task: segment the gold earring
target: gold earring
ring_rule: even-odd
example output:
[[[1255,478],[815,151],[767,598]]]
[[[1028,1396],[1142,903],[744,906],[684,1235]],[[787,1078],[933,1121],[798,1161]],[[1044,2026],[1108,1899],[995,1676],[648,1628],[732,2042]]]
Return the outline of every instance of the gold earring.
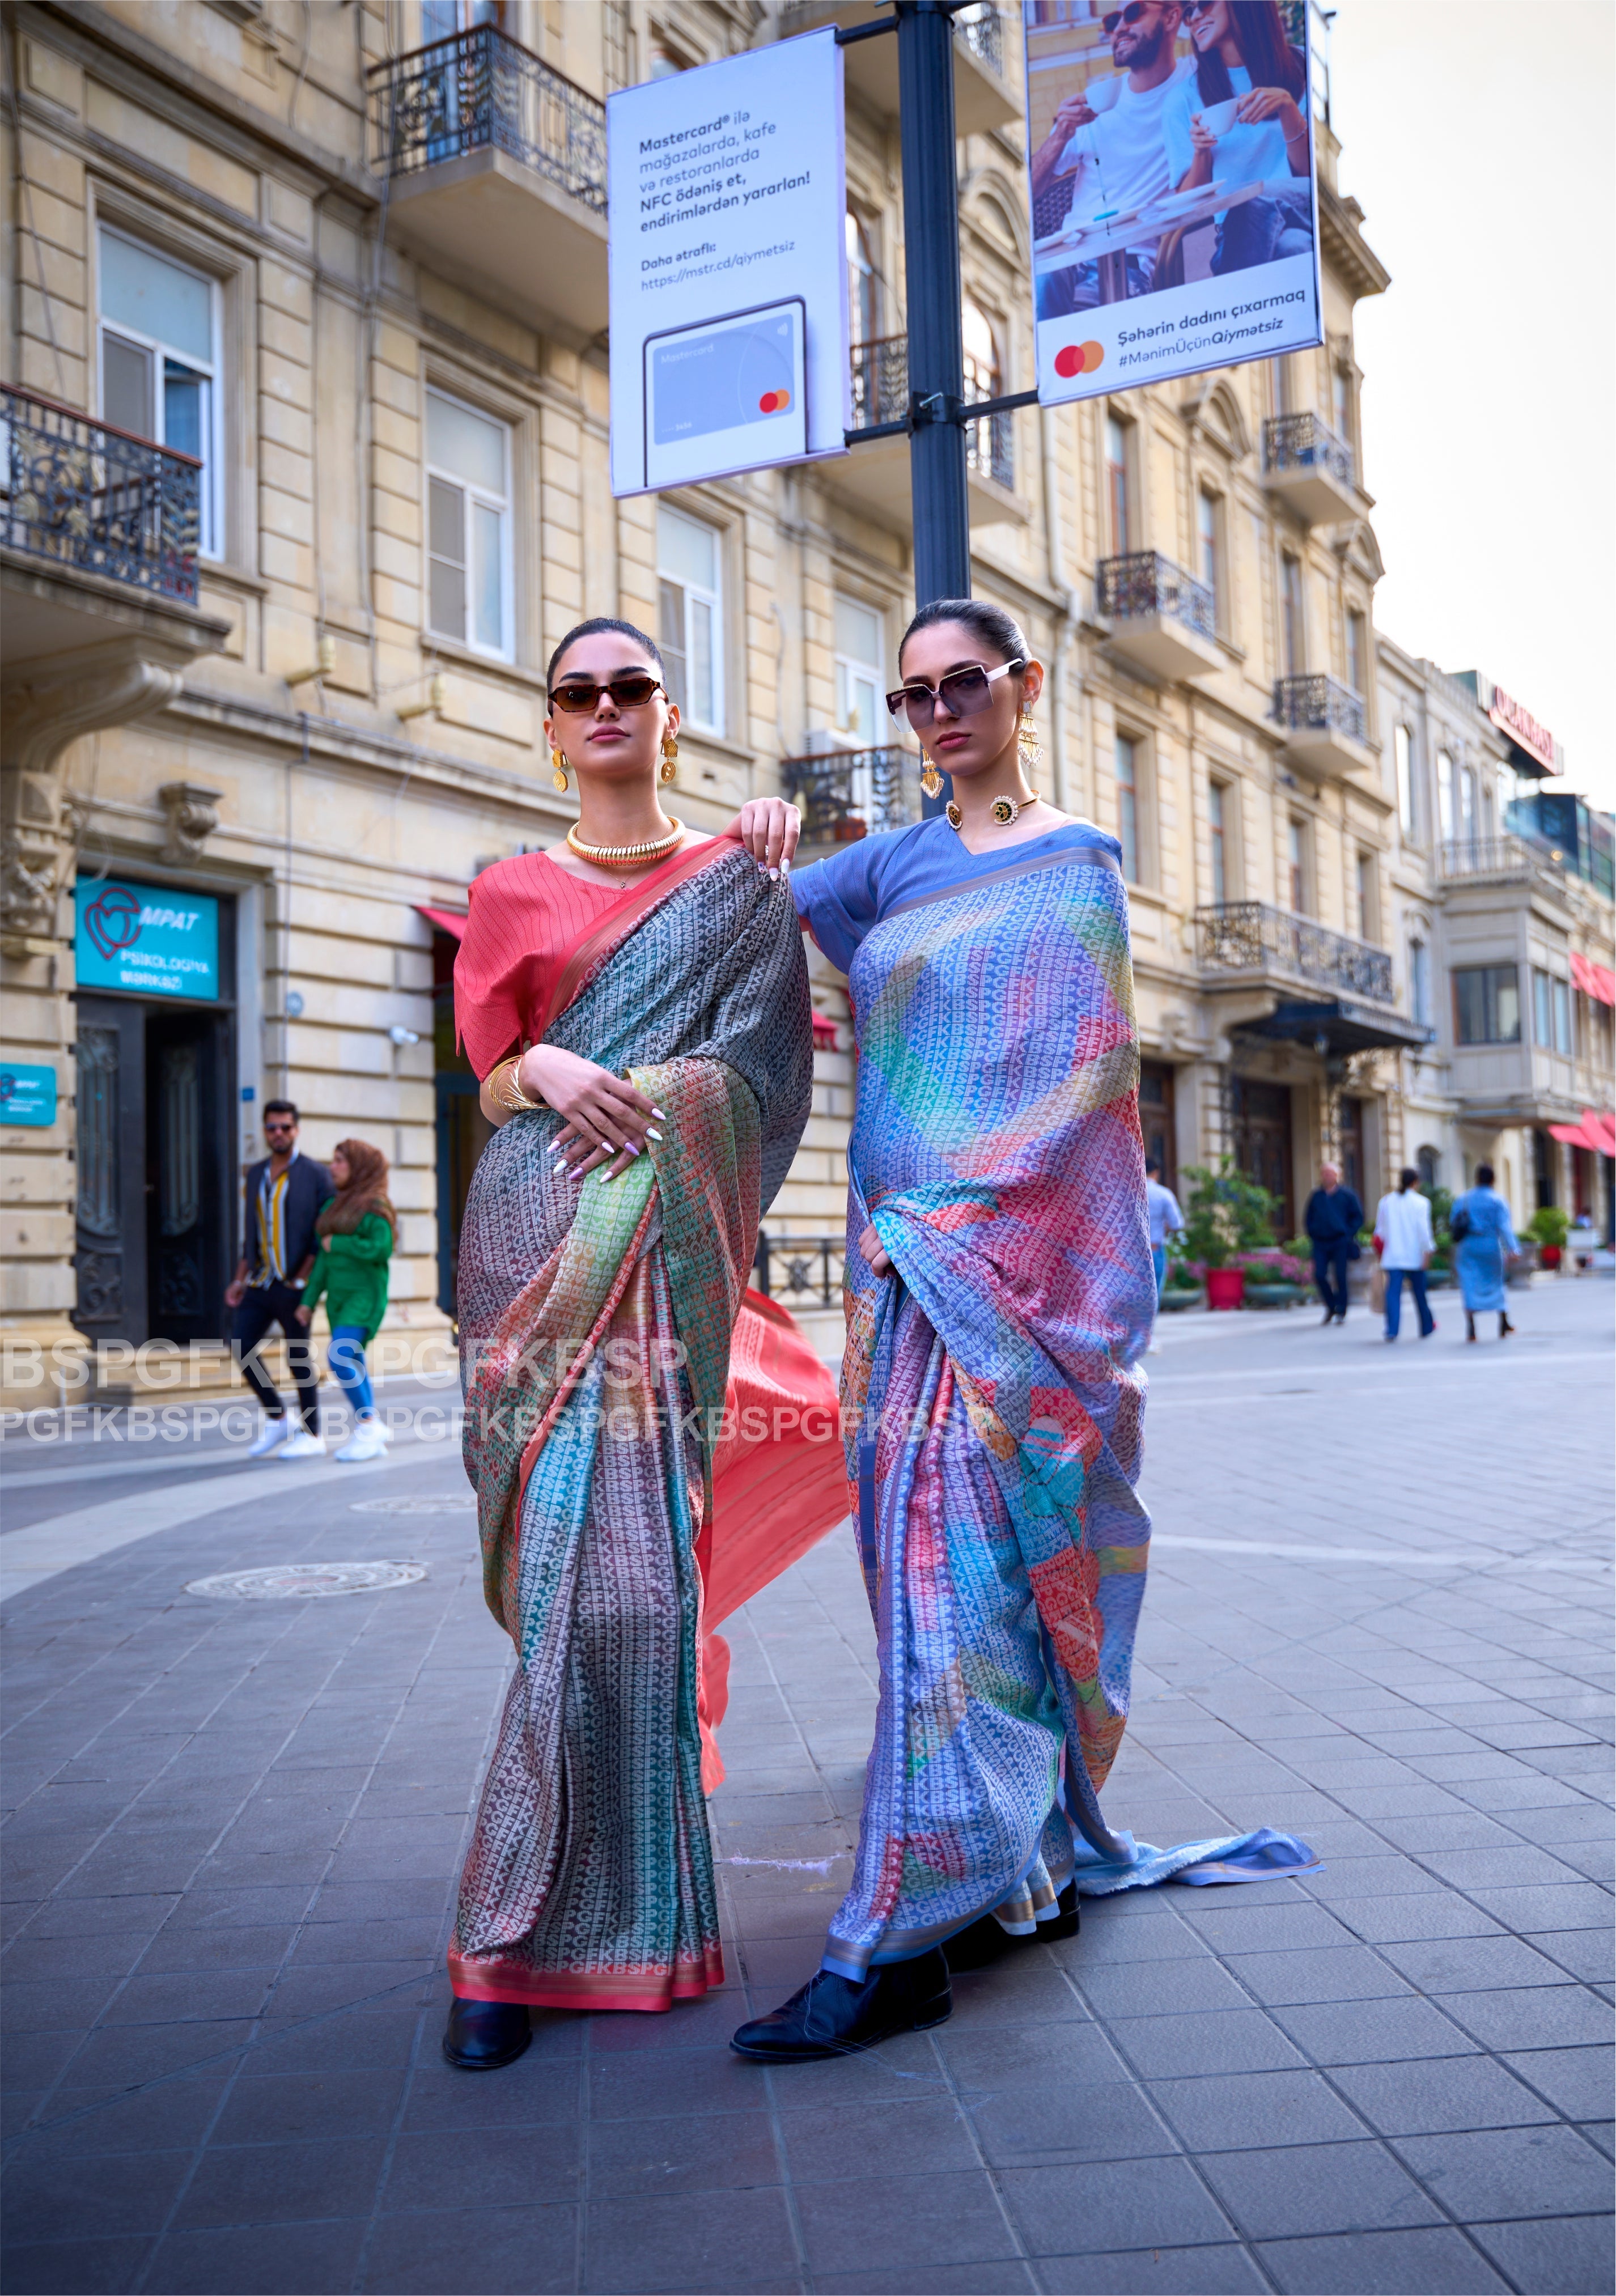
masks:
[[[1041,740],[1036,726],[1027,714],[1023,711],[1018,727],[1018,759],[1021,768],[1029,783],[1041,761],[1042,752]]]
[[[934,799],[940,794],[943,785],[942,777],[932,758],[922,749],[923,768],[921,777],[921,786],[927,798]]]
[[[553,747],[551,753],[553,770],[553,787],[559,791],[566,791],[569,786],[566,761],[562,753],[557,747]]]
[[[664,735],[661,746],[662,760],[660,769],[659,777],[660,783],[666,784],[673,783],[677,777],[677,743],[672,734],[669,733]]]

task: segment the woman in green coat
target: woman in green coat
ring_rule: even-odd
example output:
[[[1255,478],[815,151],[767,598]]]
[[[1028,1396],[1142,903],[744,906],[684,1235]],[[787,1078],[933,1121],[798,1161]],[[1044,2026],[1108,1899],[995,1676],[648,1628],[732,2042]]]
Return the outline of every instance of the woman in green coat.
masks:
[[[354,1412],[355,1424],[349,1441],[333,1456],[343,1464],[368,1460],[382,1455],[390,1437],[376,1415],[364,1352],[382,1321],[388,1300],[388,1265],[397,1240],[397,1219],[387,1193],[388,1164],[380,1149],[351,1138],[336,1145],[329,1167],[337,1193],[323,1207],[316,1222],[321,1248],[297,1317],[307,1327],[322,1296],[325,1300],[332,1334],[327,1362]]]

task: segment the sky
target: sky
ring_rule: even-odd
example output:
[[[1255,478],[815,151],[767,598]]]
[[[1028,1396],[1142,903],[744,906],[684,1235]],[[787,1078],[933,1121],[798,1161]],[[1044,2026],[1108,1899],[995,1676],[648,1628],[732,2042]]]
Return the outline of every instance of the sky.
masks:
[[[1373,521],[1387,570],[1374,601],[1376,625],[1407,649],[1450,670],[1480,668],[1554,733],[1567,752],[1565,782],[1604,808],[1616,808],[1616,183],[1612,125],[1616,78],[1616,8],[1612,0],[1338,0],[1332,37],[1332,121],[1341,144],[1339,187],[1362,204],[1366,239],[1392,275],[1389,291],[1356,306],[1365,482],[1376,504]]]

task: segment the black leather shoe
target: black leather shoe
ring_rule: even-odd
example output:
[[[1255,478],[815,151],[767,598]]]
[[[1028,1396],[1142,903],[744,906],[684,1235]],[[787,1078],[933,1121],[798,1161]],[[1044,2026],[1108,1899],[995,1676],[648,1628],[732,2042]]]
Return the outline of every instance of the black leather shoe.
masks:
[[[455,1997],[442,2042],[442,2054],[451,2064],[464,2070],[493,2070],[512,2063],[526,2051],[532,2038],[529,2014],[526,2005]]]
[[[1046,1921],[1039,1921],[1035,1933],[1017,1935],[1007,1932],[990,1913],[945,1941],[942,1948],[951,1974],[988,1966],[1018,1948],[1075,1937],[1079,1932],[1079,1915],[1075,1882],[1070,1882],[1058,1894],[1057,1913]]]
[[[732,2038],[731,2047],[748,2058],[770,2062],[802,2062],[857,2052],[907,2031],[926,2030],[945,2021],[953,2012],[948,1967],[940,1948],[874,1970],[861,1984],[822,1969],[781,2008],[741,2027]]]

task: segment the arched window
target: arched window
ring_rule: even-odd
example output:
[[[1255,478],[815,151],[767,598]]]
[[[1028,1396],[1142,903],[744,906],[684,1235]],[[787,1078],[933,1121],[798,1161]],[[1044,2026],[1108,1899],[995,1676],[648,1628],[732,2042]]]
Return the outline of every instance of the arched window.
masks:
[[[850,209],[846,212],[845,224],[849,297],[851,340],[856,346],[879,339],[879,285],[867,232],[860,218]]]
[[[1415,1160],[1420,1177],[1419,1184],[1422,1188],[1429,1189],[1437,1185],[1440,1161],[1439,1152],[1433,1146],[1423,1145],[1417,1149]]]

